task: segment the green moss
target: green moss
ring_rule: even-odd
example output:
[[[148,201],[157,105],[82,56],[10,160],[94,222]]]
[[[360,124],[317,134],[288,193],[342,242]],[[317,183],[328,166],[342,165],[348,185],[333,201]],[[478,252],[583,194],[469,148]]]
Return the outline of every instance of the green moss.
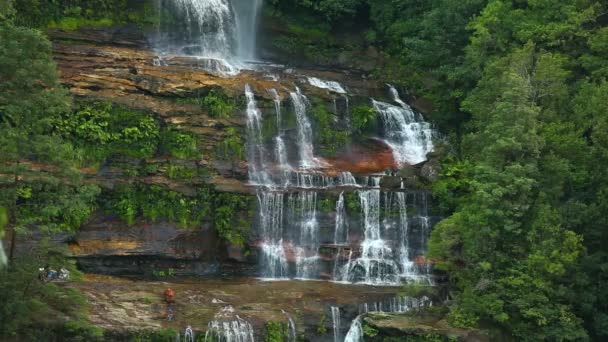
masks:
[[[287,326],[284,323],[272,321],[265,322],[265,335],[264,342],[282,342],[287,340],[288,338]]]
[[[210,116],[216,118],[227,118],[231,117],[236,109],[236,105],[234,100],[230,97],[225,94],[221,89],[212,89],[202,100],[202,107],[207,110]]]
[[[320,317],[318,325],[316,330],[318,334],[323,335],[327,333],[327,327],[326,329],[327,320],[327,316],[324,314]]]
[[[56,21],[51,21],[48,26],[48,28],[53,29],[72,30],[76,30],[82,27],[92,27],[96,28],[103,27],[109,27],[114,25],[116,23],[110,18],[92,19],[88,19],[80,17],[66,17]]]
[[[236,129],[232,128],[228,128],[226,131],[226,135],[224,139],[218,145],[216,149],[216,157],[223,160],[230,161],[239,161],[244,159],[245,150],[244,146],[244,142],[241,136]]]
[[[120,155],[137,158],[143,158],[155,156],[160,142],[160,125],[155,118],[146,113],[107,103],[88,103],[80,106],[75,112],[66,114],[53,122],[55,131],[71,142],[77,147],[83,150],[83,155],[88,162],[95,162],[102,161],[112,155]]]
[[[239,246],[244,246],[246,238],[250,228],[250,224],[252,217],[250,209],[253,205],[252,198],[249,196],[226,193],[221,193],[214,197],[214,227],[219,236],[232,244]]]
[[[363,332],[364,336],[369,338],[373,338],[377,336],[379,332],[377,329],[366,324],[364,324],[363,327]]]
[[[375,109],[370,106],[366,105],[355,106],[352,110],[352,124],[354,131],[360,134],[367,132],[372,132],[376,131],[378,114]]]
[[[335,115],[329,111],[325,105],[319,102],[314,105],[311,112],[314,123],[314,137],[315,141],[320,147],[321,154],[325,156],[333,156],[341,149],[350,143],[350,134],[348,131],[339,129],[334,123],[335,121]]]
[[[161,151],[176,158],[183,159],[198,159],[202,156],[198,149],[197,142],[194,136],[190,134],[171,129],[164,129],[161,135]]]
[[[156,222],[162,219],[179,224],[183,228],[191,227],[200,225],[203,219],[208,216],[212,209],[209,204],[210,192],[206,189],[201,189],[196,196],[190,197],[174,191],[169,190],[163,187],[155,185],[134,184],[120,187],[105,196],[106,200],[103,204],[107,211],[117,213],[128,225],[133,225],[139,217],[141,218]]]
[[[194,179],[197,175],[197,171],[196,167],[191,167],[180,165],[169,165],[167,169],[166,174],[169,179],[180,180],[190,180]]]
[[[347,212],[350,215],[357,215],[361,213],[361,207],[360,200],[357,194],[353,192],[348,192],[344,194],[344,195]]]

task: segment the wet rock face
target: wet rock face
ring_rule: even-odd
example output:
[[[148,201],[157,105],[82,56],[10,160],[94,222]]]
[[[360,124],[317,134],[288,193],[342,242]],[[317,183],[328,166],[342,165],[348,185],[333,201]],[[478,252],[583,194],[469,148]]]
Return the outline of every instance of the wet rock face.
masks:
[[[333,129],[348,130],[351,110],[358,105],[371,106],[371,98],[384,99],[389,97],[385,83],[364,78],[361,70],[298,69],[263,65],[258,71],[243,71],[237,75],[221,77],[203,69],[200,61],[191,57],[175,57],[159,60],[139,29],[132,25],[120,27],[51,32],[55,59],[61,73],[62,82],[76,96],[88,101],[106,101],[149,113],[162,125],[192,134],[197,140],[202,157],[195,161],[185,161],[157,156],[154,160],[132,161],[133,164],[157,164],[160,171],[172,164],[205,170],[205,175],[186,181],[171,179],[162,172],[130,178],[125,173],[106,167],[91,171],[89,178],[108,188],[124,183],[140,182],[165,187],[191,196],[199,186],[209,185],[219,192],[228,192],[254,194],[257,190],[249,184],[248,165],[244,159],[227,160],[218,156],[217,149],[229,136],[228,132],[235,131],[244,146],[247,139],[245,85],[249,85],[266,124],[276,117],[274,96],[269,90],[274,88],[281,101],[280,107],[284,115],[285,140],[291,165],[298,165],[296,144],[297,134],[290,93],[299,88],[310,101],[309,112],[315,107],[325,107]],[[146,274],[157,268],[174,268],[181,274],[215,275],[224,274],[259,275],[256,265],[259,257],[257,247],[258,238],[252,231],[250,250],[224,244],[215,234],[211,225],[205,224],[186,231],[165,223],[129,227],[106,217],[84,227],[69,246],[87,271],[115,274]],[[403,167],[399,173],[391,148],[380,140],[359,137],[351,146],[339,146],[340,151],[331,157],[325,158],[330,166],[319,172],[335,177],[348,170],[360,177],[392,171],[393,176],[384,176],[380,184],[383,191],[400,191],[402,186],[417,188],[425,184],[420,165]],[[337,258],[347,260],[349,256],[332,248],[336,197],[330,206],[319,210],[323,249],[323,279],[329,279]],[[237,103],[231,118],[213,118],[207,107],[193,101],[219,89]],[[348,248],[359,248],[363,234],[360,220],[351,218],[352,237]],[[309,77],[338,82],[349,94],[313,85]],[[267,151],[273,151],[275,126],[263,129]],[[415,255],[422,254],[424,241],[415,240],[411,247]],[[412,223],[412,235],[421,230],[417,221]],[[316,154],[323,146],[315,146]],[[276,167],[268,162],[267,168]]]
[[[239,255],[233,246],[226,246],[225,242],[219,238],[209,224],[204,224],[200,227],[180,228],[174,224],[162,222],[137,224],[133,226],[127,226],[124,222],[111,217],[98,217],[94,222],[82,227],[78,234],[69,241],[68,246],[73,256],[76,257],[82,269],[87,272],[120,275],[152,275],[154,271],[171,269],[175,275],[217,276],[222,275],[234,276],[243,275],[256,275],[255,260],[245,257],[241,249]]]

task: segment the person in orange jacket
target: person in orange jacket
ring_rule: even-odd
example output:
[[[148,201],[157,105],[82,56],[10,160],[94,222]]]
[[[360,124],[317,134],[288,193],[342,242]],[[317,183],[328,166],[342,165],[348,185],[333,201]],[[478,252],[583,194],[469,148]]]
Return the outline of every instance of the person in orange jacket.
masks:
[[[164,298],[165,302],[170,303],[174,303],[175,301],[175,295],[176,295],[174,290],[170,288],[167,288],[164,293]]]

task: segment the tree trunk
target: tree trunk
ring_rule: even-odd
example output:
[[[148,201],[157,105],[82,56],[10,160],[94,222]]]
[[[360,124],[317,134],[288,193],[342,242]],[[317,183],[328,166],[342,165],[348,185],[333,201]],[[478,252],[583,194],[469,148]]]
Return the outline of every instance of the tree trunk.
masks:
[[[15,229],[11,229],[11,243],[9,251],[9,265],[12,265],[14,260],[15,247],[16,243],[16,239],[17,233]]]
[[[9,265],[12,265],[14,261],[17,231],[14,227],[11,230],[11,245],[9,251]],[[16,214],[15,214],[18,203],[18,199],[15,199],[15,204],[14,202],[13,208],[9,208],[10,211],[8,216],[8,220],[7,224],[9,225],[16,222]],[[14,177],[15,188],[17,189],[19,184],[19,177],[18,173],[20,162],[19,160],[16,161],[17,167],[15,168]]]

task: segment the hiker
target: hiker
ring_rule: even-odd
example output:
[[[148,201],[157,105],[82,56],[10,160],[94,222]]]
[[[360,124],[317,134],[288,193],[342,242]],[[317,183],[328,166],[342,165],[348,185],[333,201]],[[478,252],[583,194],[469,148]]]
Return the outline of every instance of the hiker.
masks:
[[[168,287],[164,293],[164,299],[166,303],[174,303],[175,301],[175,292],[173,289],[169,288]]]
[[[70,276],[70,271],[63,267],[60,270],[58,277],[61,280],[65,280],[65,281],[69,280]]]

